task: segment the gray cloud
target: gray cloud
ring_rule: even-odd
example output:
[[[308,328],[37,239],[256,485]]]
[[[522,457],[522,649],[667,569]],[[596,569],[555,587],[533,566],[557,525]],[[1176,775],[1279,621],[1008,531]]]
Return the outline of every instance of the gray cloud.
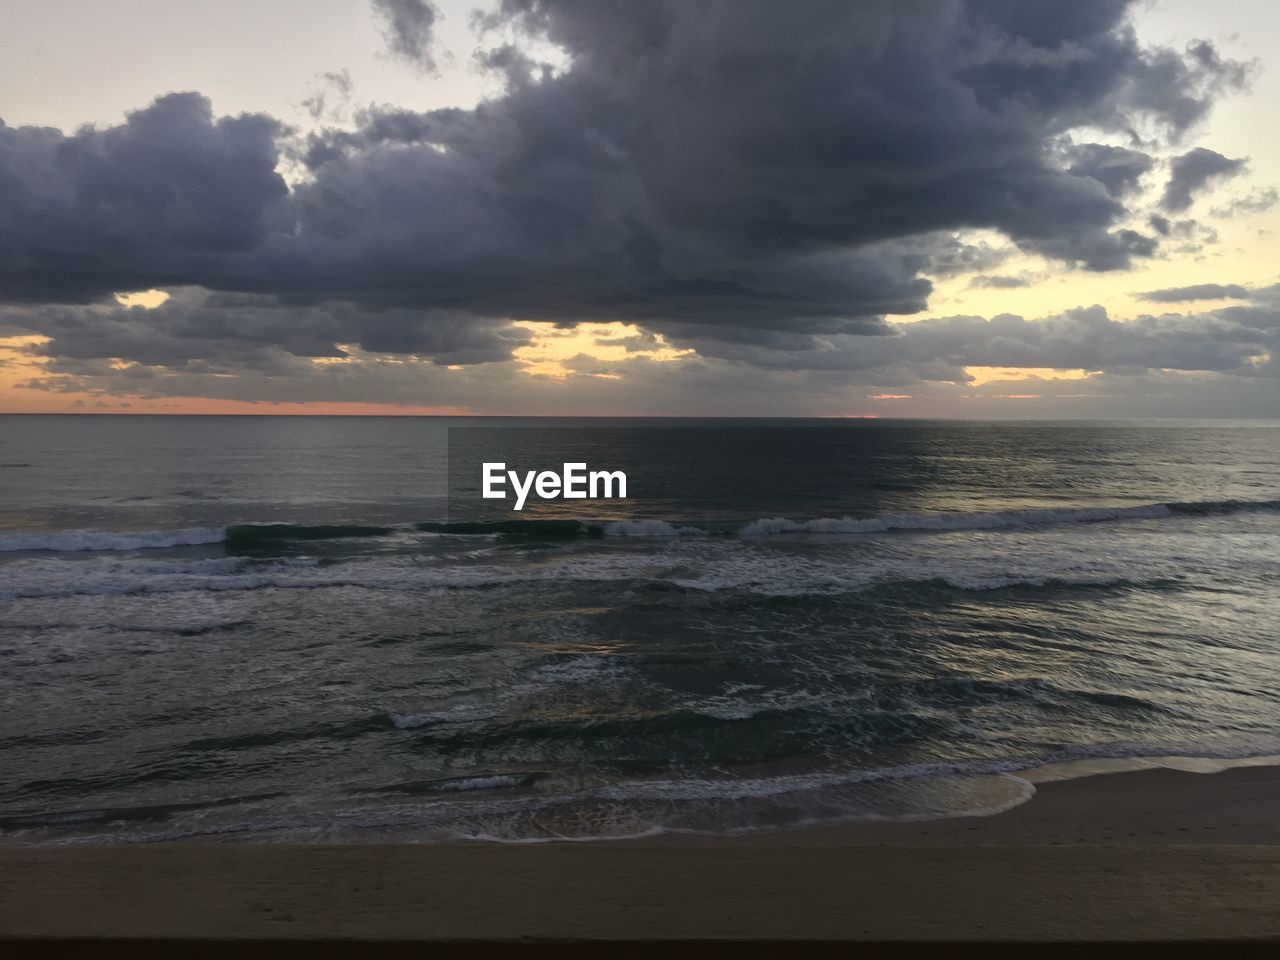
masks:
[[[348,69],[322,73],[317,79],[315,87],[310,95],[302,101],[301,105],[315,121],[337,122],[344,118],[347,104],[350,100],[354,85]]]
[[[1230,298],[1246,298],[1250,296],[1250,288],[1237,284],[1218,284],[1208,283],[1172,288],[1167,288],[1145,292],[1135,295],[1140,299],[1150,302],[1171,303]]]
[[[433,52],[433,30],[439,15],[438,9],[428,0],[371,0],[373,11],[383,22],[386,41],[391,52],[414,63],[428,71],[434,72],[437,66]]]
[[[1264,188],[1253,191],[1245,196],[1234,199],[1219,207],[1214,207],[1211,211],[1212,215],[1221,218],[1229,218],[1237,216],[1247,216],[1265,212],[1275,206],[1280,200],[1280,193],[1274,188]]]
[[[686,332],[702,343],[806,352],[822,336],[875,350],[896,337],[883,317],[924,310],[934,277],[963,269],[989,271],[1007,252],[957,242],[957,231],[994,229],[1025,250],[1095,270],[1119,269],[1157,252],[1156,238],[1134,229],[1127,202],[1146,162],[1141,152],[1086,144],[1064,158],[1062,144],[1082,130],[1126,136],[1139,127],[1174,141],[1201,119],[1219,94],[1244,84],[1248,70],[1200,44],[1181,52],[1139,45],[1122,0],[1058,3],[804,3],[803,14],[768,1],[503,0],[495,17],[565,49],[569,63],[561,72],[541,70],[517,50],[490,59],[507,77],[506,93],[472,110],[369,110],[352,131],[325,131],[299,143],[269,116],[213,119],[207,101],[195,94],[169,94],[114,128],[76,132],[0,127],[0,290],[11,303],[86,305],[119,290],[187,286],[267,298],[253,306],[174,307],[153,320],[100,309],[80,313],[32,310],[23,322],[53,338],[48,355],[76,359],[118,348],[142,363],[203,352],[273,350],[292,356],[323,355],[341,341],[444,358],[500,359],[516,341],[508,320],[630,321],[652,332]],[[435,14],[424,3],[378,2],[393,42],[423,52]],[[298,160],[306,174],[290,191],[276,170],[284,158]]]
[[[947,278],[979,271],[989,271],[995,269],[1017,253],[1017,248],[1010,244],[994,245],[984,240],[975,242],[964,241],[957,235],[943,233],[930,236],[913,237],[906,241],[924,260],[923,272],[933,279]]]
[[[926,381],[964,382],[966,367],[1037,367],[1128,374],[1151,370],[1232,372],[1251,376],[1280,368],[1259,364],[1258,358],[1280,355],[1280,286],[1251,291],[1232,285],[1152,291],[1148,298],[1167,301],[1238,295],[1248,303],[1203,314],[1167,314],[1117,322],[1099,305],[1033,320],[1007,313],[993,317],[951,316],[895,325],[872,337],[857,333],[720,327],[714,324],[663,322],[661,333],[672,346],[697,351],[667,369],[696,369],[705,362],[725,362],[744,370],[828,372],[854,382],[896,387]],[[465,317],[426,317],[399,309],[372,314],[341,303],[313,306],[282,305],[270,298],[186,290],[158,309],[91,306],[10,307],[0,312],[0,326],[17,326],[52,339],[30,350],[47,358],[49,372],[71,378],[113,378],[132,388],[151,380],[148,390],[165,391],[195,375],[285,378],[303,390],[319,376],[335,375],[311,362],[313,358],[361,359],[357,367],[385,369],[403,354],[432,360],[438,366],[486,364],[506,370],[514,349],[529,342],[529,331],[495,322],[485,326]],[[662,346],[652,333],[601,341],[635,353]],[[588,373],[616,371],[612,361],[585,359],[572,368]],[[629,357],[616,368],[629,376],[637,360]],[[362,400],[387,399],[374,384]]]
[[[1009,289],[1031,286],[1028,278],[1020,277],[993,275],[976,275],[971,280],[969,286],[973,288]]]
[[[1199,254],[1205,247],[1217,243],[1218,235],[1216,230],[1194,219],[1188,218],[1174,221],[1156,214],[1150,216],[1148,222],[1150,226],[1160,237],[1175,241],[1177,245],[1165,249],[1181,254]]]
[[[650,351],[657,349],[662,346],[661,340],[654,334],[644,331],[635,335],[596,339],[596,345],[610,347],[621,347],[629,352]]]
[[[963,367],[1033,367],[1126,373],[1160,369],[1187,371],[1236,371],[1251,366],[1251,360],[1275,348],[1280,337],[1275,306],[1242,313],[1143,316],[1129,321],[1114,321],[1100,305],[1033,320],[1006,313],[992,318],[953,316],[898,325],[890,335],[875,338],[814,336],[781,343],[741,339],[731,343],[697,328],[671,329],[665,334],[674,344],[694,348],[703,356],[720,358],[765,369],[838,370],[858,374],[876,384],[897,385],[923,380],[964,380]],[[877,379],[886,371],[893,371],[893,380]]]
[[[1152,169],[1154,162],[1150,156],[1139,151],[1100,144],[1090,143],[1076,146],[1068,154],[1070,161],[1069,172],[1076,176],[1088,176],[1102,184],[1109,194],[1115,197],[1121,197],[1139,190],[1141,177]]]
[[[48,375],[29,386],[36,389],[148,398],[191,396],[260,401],[369,401],[463,407],[482,412],[578,413],[723,414],[763,413],[836,414],[878,409],[887,415],[947,415],[1156,416],[1239,416],[1280,408],[1280,365],[1259,358],[1280,353],[1280,286],[1254,291],[1249,304],[1198,314],[1167,314],[1117,322],[1096,306],[1037,320],[1008,315],[991,318],[945,317],[899,325],[892,334],[878,337],[826,336],[763,344],[742,340],[731,344],[714,335],[705,341],[706,352],[663,363],[640,354],[615,362],[582,355],[565,363],[577,375],[565,380],[517,374],[508,362],[449,369],[354,350],[344,363],[318,365],[270,346],[251,356],[189,361],[163,368],[101,359],[51,359]],[[972,386],[965,367],[1051,367],[1091,371],[1084,380],[1030,379]],[[911,396],[888,410],[874,406],[880,392]],[[1184,371],[1214,371],[1215,377],[1184,376]],[[697,342],[696,330],[685,330],[686,342]]]
[[[31,305],[0,308],[0,331],[34,333],[51,339],[48,344],[35,349],[41,355],[69,360],[120,361],[171,368],[196,363],[254,364],[266,357],[333,358],[346,356],[344,346],[351,345],[370,352],[417,356],[441,364],[470,364],[509,360],[513,351],[531,340],[529,332],[501,320],[479,319],[464,314],[397,309],[367,310],[342,302],[311,305],[285,304],[270,296],[220,293],[193,288],[177,290],[174,297],[156,309],[110,305]]]
[[[285,224],[271,215],[283,212],[289,192],[277,170],[276,138],[283,132],[280,122],[260,114],[214,120],[208,99],[195,94],[170,94],[132,115],[123,125],[102,129],[87,127],[68,137],[53,129],[0,126],[0,297],[10,301],[87,302],[114,291],[191,283],[208,274],[225,274],[235,264],[259,257],[270,236]]]
[[[1182,212],[1190,207],[1196,194],[1201,191],[1211,182],[1231,177],[1243,171],[1246,162],[1244,158],[1234,159],[1228,158],[1214,151],[1200,147],[1176,157],[1171,162],[1171,174],[1161,200],[1161,207],[1169,212]]]
[[[1204,118],[1214,98],[1223,92],[1247,88],[1257,67],[1256,62],[1225,61],[1210,42],[1199,40],[1189,43],[1183,55],[1164,47],[1140,53],[1141,66],[1132,71],[1128,86],[1120,98],[1127,108],[1139,116],[1156,116],[1175,141]],[[1130,137],[1137,142],[1141,140],[1135,125],[1129,128]],[[1195,64],[1189,75],[1186,67],[1188,62]]]

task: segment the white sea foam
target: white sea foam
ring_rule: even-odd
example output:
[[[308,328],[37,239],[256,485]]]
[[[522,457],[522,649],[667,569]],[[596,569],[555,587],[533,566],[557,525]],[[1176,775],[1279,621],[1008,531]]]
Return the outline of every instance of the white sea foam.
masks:
[[[311,558],[282,558],[264,564],[233,557],[197,560],[165,560],[100,557],[78,560],[40,557],[5,564],[0,600],[102,597],[250,590],[274,585],[289,586],[315,585],[315,578],[331,579]]]
[[[764,596],[833,595],[880,587],[924,583],[972,591],[1228,582],[1245,575],[1257,578],[1280,576],[1270,521],[1259,525],[1258,515],[1178,514],[1182,522],[1166,526],[1161,551],[1151,551],[1149,536],[1139,527],[1115,527],[1101,550],[1096,531],[1081,523],[1007,525],[992,535],[947,536],[947,529],[962,529],[955,520],[940,532],[946,543],[909,536],[860,540],[743,536],[678,536],[648,541],[645,549],[621,548],[620,541],[584,541],[567,548],[537,552],[534,563],[521,551],[496,551],[488,556],[443,556],[402,548],[399,552],[350,555],[324,562],[313,557],[225,556],[198,559],[154,554],[41,554],[5,556],[0,581],[0,601],[275,590],[353,589],[424,593],[548,583],[666,585],[697,592],[745,590]],[[1152,508],[1049,512],[1047,516],[1085,521],[1106,516],[1142,517]],[[1046,517],[1044,511],[1017,511],[1017,517]],[[792,521],[776,521],[775,532]],[[1216,526],[1231,536],[1214,535]]]
[[[832,705],[830,695],[825,692],[803,691],[769,691],[755,684],[742,684],[727,688],[722,694],[689,703],[687,708],[696,713],[716,719],[733,721],[748,719],[762,713],[775,711],[782,712],[812,708],[816,710],[829,709]],[[749,692],[750,696],[741,696]]]
[[[718,531],[752,537],[776,534],[871,534],[895,531],[954,531],[1023,528],[1049,525],[1149,519],[1279,509],[1280,500],[1260,501],[1210,501],[1199,503],[1153,503],[1127,506],[1051,508],[921,514],[887,514],[863,518],[844,517],[795,520],[783,517],[758,518],[732,530],[716,523],[710,529],[698,526],[696,522],[674,522],[657,519],[627,519],[603,524],[604,536],[664,538],[702,536]],[[123,532],[80,530],[0,534],[0,552],[64,552],[129,551],[213,544],[228,541],[228,528],[203,527],[179,529]],[[232,529],[239,536],[251,536],[257,527],[283,541],[290,540],[287,524],[245,524]],[[427,532],[407,526],[384,528],[389,532],[421,539],[465,535]],[[296,527],[301,539],[315,539],[315,527]],[[333,537],[348,539],[358,536],[335,526]],[[499,537],[499,531],[473,535]],[[583,524],[584,532],[594,525]]]
[[[575,686],[588,686],[596,690],[619,681],[627,672],[627,667],[615,658],[586,654],[541,664],[508,686],[495,688],[455,700],[434,710],[414,713],[389,713],[389,718],[396,729],[409,730],[439,724],[476,722],[496,718],[514,706],[543,700],[554,689]]]
[[[211,544],[226,540],[226,531],[222,528],[189,528],[166,531],[114,532],[88,531],[84,530],[0,535],[0,552],[39,551],[74,552],[99,551],[125,551]]]
[[[931,581],[958,589],[978,591],[1012,587],[1099,586],[1180,578],[1183,574],[1175,560],[1113,548],[1102,558],[1084,544],[1060,543],[1052,556],[1024,555],[1019,570],[1009,570],[1006,558],[990,555],[978,545],[955,545],[944,555],[865,555],[852,562],[846,554],[806,556],[730,539],[715,541],[685,541],[678,551],[666,549],[658,553],[602,550],[551,557],[538,565],[420,561],[413,557],[363,557],[325,565],[313,558],[262,559],[230,557],[199,560],[96,557],[91,559],[31,558],[6,563],[0,583],[0,600],[127,596],[276,590],[359,589],[409,593],[514,586],[524,583],[667,583],[685,590],[704,592],[743,589],[774,596],[845,593],[887,583]]]
[[[726,800],[769,797],[827,789],[854,784],[899,780],[938,779],[950,777],[995,776],[1011,776],[1027,768],[1028,762],[1011,760],[967,763],[931,763],[853,771],[843,771],[789,775],[761,778],[717,779],[694,778],[627,782],[596,790],[596,796],[620,800]]]
[[[1122,586],[1134,581],[1124,576],[1083,578],[1045,576],[1005,577],[972,577],[948,576],[936,578],[939,583],[959,590],[981,592],[1024,587],[1031,588],[1057,587],[1066,588],[1101,588]]]
[[[784,518],[763,518],[745,525],[740,531],[743,536],[755,536],[791,533],[837,534],[863,534],[893,531],[944,531],[998,529],[1069,523],[1087,523],[1115,520],[1164,518],[1173,514],[1165,503],[1126,507],[1080,508],[1060,508],[958,513],[884,515],[860,519],[846,517],[795,521]]]
[[[379,836],[437,842],[465,839],[516,844],[613,840],[670,833],[727,834],[765,832],[839,822],[933,820],[963,816],[992,816],[1034,797],[1037,781],[1155,765],[1202,771],[1276,762],[1275,745],[1248,750],[1132,744],[1071,748],[1047,757],[949,763],[929,763],[862,770],[837,770],[767,777],[636,780],[567,793],[436,800],[318,811],[297,811],[266,807],[257,819],[219,822],[208,810],[187,819],[173,818],[160,825],[47,838],[42,842],[53,846],[190,840],[205,837],[243,837],[282,842],[366,842]],[[528,782],[520,775],[485,774],[457,779],[460,791],[493,789]],[[1090,765],[1072,761],[1106,757],[1131,758],[1131,763]],[[891,786],[891,794],[847,790],[877,783]],[[586,822],[575,807],[580,803],[591,809],[591,830],[577,832]],[[780,809],[792,815],[790,819],[776,817]]]
[[[529,775],[514,775],[504,774],[496,775],[453,779],[441,782],[433,786],[433,790],[443,792],[463,792],[477,790],[487,790],[522,786],[529,781]]]
[[[623,520],[610,523],[604,528],[604,535],[614,537],[668,537],[705,535],[706,531],[695,526],[677,526],[662,520]]]
[[[764,685],[757,683],[744,682],[731,684],[726,687],[723,692],[723,696],[730,696],[745,692],[760,690],[764,689]]]
[[[479,701],[455,704],[439,710],[412,714],[390,713],[389,718],[396,729],[407,730],[443,723],[458,723],[492,719],[501,713],[502,703],[495,701],[487,702]]]

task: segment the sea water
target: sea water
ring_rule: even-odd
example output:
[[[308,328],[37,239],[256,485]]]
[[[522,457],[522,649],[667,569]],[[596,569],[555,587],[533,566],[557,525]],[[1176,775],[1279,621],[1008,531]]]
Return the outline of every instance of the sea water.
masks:
[[[1280,752],[1280,428],[1268,422],[1020,423],[817,421],[578,421],[421,418],[0,416],[0,843],[51,843],[178,839],[333,841],[545,840],[784,829],[813,823],[993,812],[1024,801],[1034,790],[1025,771],[1056,761],[1169,756],[1241,758]],[[497,517],[466,512],[467,477],[450,476],[450,448],[484,430],[522,467],[558,467],[556,437],[575,436],[593,466],[627,471],[628,498],[541,503]]]

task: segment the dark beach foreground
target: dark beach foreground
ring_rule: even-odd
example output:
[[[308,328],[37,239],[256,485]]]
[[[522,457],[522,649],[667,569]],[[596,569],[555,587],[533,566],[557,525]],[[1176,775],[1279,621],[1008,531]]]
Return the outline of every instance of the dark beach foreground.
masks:
[[[1280,826],[1273,814],[1280,797],[1280,767],[1242,767],[1210,775],[1159,769],[1047,782],[1029,803],[996,816],[928,822],[865,824],[734,837],[680,836],[612,843],[401,845],[174,844],[0,849],[0,931],[8,940],[35,938],[256,940],[589,942],[715,941],[721,943],[975,941],[1062,943],[1145,941],[1262,941],[1280,939]]]

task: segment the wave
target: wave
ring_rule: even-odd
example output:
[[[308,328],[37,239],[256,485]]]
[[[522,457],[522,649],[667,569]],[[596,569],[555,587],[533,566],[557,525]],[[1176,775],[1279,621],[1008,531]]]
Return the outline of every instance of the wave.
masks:
[[[1090,590],[1174,588],[1182,584],[1175,578],[1095,577],[950,575],[904,579],[896,568],[869,567],[855,573],[839,570],[777,569],[766,560],[755,566],[713,563],[697,577],[673,578],[644,564],[555,564],[536,568],[471,566],[429,568],[409,565],[365,564],[323,566],[302,561],[250,564],[238,562],[230,570],[198,563],[90,565],[86,562],[53,560],[23,568],[9,567],[9,582],[0,589],[0,600],[66,599],[76,597],[120,597],[199,593],[219,594],[266,590],[314,590],[346,587],[391,592],[482,590],[525,583],[563,582],[596,583],[631,581],[655,589],[707,594],[746,589],[766,600],[796,601],[876,590],[889,592],[928,589],[986,593],[1005,590]],[[0,625],[22,629],[81,628],[132,631],[150,628],[122,621],[14,620]],[[177,624],[161,628],[168,632],[202,632],[218,628],[218,624]]]
[[[438,790],[429,802],[367,804],[334,811],[264,810],[253,820],[218,821],[198,812],[181,823],[164,820],[150,825],[140,822],[105,833],[56,834],[42,841],[51,845],[174,841],[204,838],[335,842],[409,836],[415,842],[485,841],[518,844],[615,840],[667,834],[726,835],[777,831],[830,823],[885,820],[914,821],[997,814],[1027,801],[1036,791],[1034,784],[1013,774],[992,773],[958,764],[931,764],[910,768],[787,775],[774,778],[685,779],[634,781],[564,793],[511,794],[521,783],[498,777],[463,778],[462,796],[448,796],[454,791]],[[47,813],[13,826],[59,828]]]
[[[267,524],[245,524],[225,527],[223,539],[231,546],[246,547],[276,543],[283,541],[308,541],[386,537],[397,532],[397,528],[385,526],[326,524],[322,525],[300,525],[280,523]]]
[[[1111,590],[1127,588],[1149,589],[1174,588],[1182,585],[1182,581],[1173,577],[1161,577],[1142,579],[1124,576],[1074,577],[1052,576],[1026,576],[962,577],[955,574],[924,579],[882,580],[875,585],[883,590],[904,589],[915,591],[922,587],[934,587],[942,589],[981,593],[1008,590]]]
[[[200,813],[233,806],[254,804],[286,797],[287,793],[280,790],[247,795],[219,798],[203,801],[127,806],[114,806],[89,809],[69,810],[0,816],[0,831],[74,824],[117,824],[127,821],[163,821],[185,813]]]
[[[689,535],[706,535],[714,531],[702,526],[678,526],[663,520],[623,520],[610,523],[603,530],[605,536],[624,537],[673,537]]]
[[[316,842],[453,842],[467,840],[519,844],[607,841],[661,835],[736,835],[777,832],[827,824],[866,822],[916,822],[997,814],[1031,800],[1042,781],[1165,767],[1203,773],[1280,762],[1274,744],[1228,747],[1199,743],[1132,742],[1067,747],[1036,756],[929,762],[858,769],[835,769],[751,777],[662,777],[626,780],[592,787],[557,782],[550,773],[484,773],[375,788],[367,793],[433,795],[333,809],[298,810],[297,798],[281,792],[231,798],[200,804],[88,810],[33,811],[0,820],[0,831],[23,831],[18,842],[52,846],[202,840]],[[549,788],[536,793],[517,789],[545,779]],[[214,817],[221,806],[228,818]]]
[[[142,550],[213,544],[226,540],[226,530],[222,528],[189,528],[176,530],[115,533],[79,530],[73,531],[0,535],[0,552],[69,552]]]
[[[466,792],[478,790],[488,790],[528,786],[538,778],[536,774],[494,774],[485,776],[462,777],[439,781],[428,788],[434,792]]]
[[[415,524],[414,529],[420,532],[456,536],[499,536],[551,540],[604,536],[605,525],[571,519],[565,520],[546,519],[541,520],[426,522]]]
[[[117,552],[207,545],[224,543],[233,548],[250,548],[294,541],[313,541],[384,537],[409,529],[386,526],[342,524],[301,525],[281,523],[239,524],[228,526],[130,532],[107,532],[84,530],[0,535],[0,552]]]
[[[581,538],[719,536],[755,537],[784,534],[846,535],[897,532],[939,532],[1023,528],[1069,524],[1222,515],[1244,512],[1280,511],[1280,499],[1252,501],[1237,500],[1170,502],[1108,507],[1074,507],[917,514],[887,514],[862,518],[848,517],[794,520],[783,517],[761,518],[742,523],[691,520],[629,519],[610,521],[551,519],[496,521],[431,521],[401,526],[346,524],[238,524],[225,527],[123,532],[81,530],[0,535],[0,552],[70,552],[147,550],[224,543],[234,549],[250,549],[297,541],[321,541],[384,537],[408,533],[463,537],[475,536],[543,540],[572,540]]]
[[[793,521],[783,518],[772,518],[753,521],[739,530],[744,537],[786,533],[861,534],[901,531],[957,531],[1031,527],[1067,524],[1168,518],[1180,515],[1193,516],[1222,515],[1240,512],[1280,510],[1280,500],[1247,501],[1226,500],[1195,502],[1168,502],[1118,507],[1052,508],[956,513],[885,515],[867,518],[824,518],[806,521]]]
[[[748,536],[799,533],[830,534],[863,534],[896,531],[953,531],[995,529],[1076,523],[1091,523],[1116,520],[1157,519],[1170,516],[1174,512],[1170,504],[1150,504],[1128,507],[1100,508],[1057,508],[960,513],[885,515],[867,518],[823,518],[806,521],[792,521],[785,518],[770,518],[753,521],[741,529],[741,535]]]

